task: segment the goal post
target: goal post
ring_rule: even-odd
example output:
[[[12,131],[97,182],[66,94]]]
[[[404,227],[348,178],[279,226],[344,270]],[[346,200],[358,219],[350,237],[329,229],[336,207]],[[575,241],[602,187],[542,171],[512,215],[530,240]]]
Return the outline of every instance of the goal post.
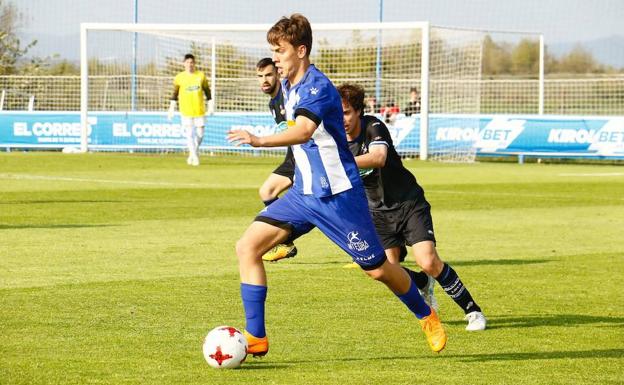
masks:
[[[269,97],[261,92],[255,77],[255,65],[260,58],[272,56],[265,35],[272,25],[264,24],[170,24],[82,23],[81,28],[81,150],[163,151],[184,150],[184,139],[178,121],[167,122],[166,113],[174,75],[183,69],[181,64],[184,53],[191,52],[196,54],[198,69],[204,71],[209,81],[214,101],[215,115],[206,117],[206,135],[201,150],[222,153],[250,153],[264,155],[283,154],[284,149],[252,149],[245,146],[235,147],[225,142],[225,133],[232,128],[248,129],[259,135],[271,134],[274,130],[267,106]],[[377,102],[380,107],[394,106],[400,111],[392,117],[382,115],[380,109],[371,112],[386,120],[399,153],[425,159],[463,161],[475,160],[474,145],[469,140],[440,143],[435,134],[440,125],[431,120],[435,114],[458,113],[475,117],[478,130],[482,43],[483,34],[433,26],[426,22],[383,22],[379,23],[335,23],[312,24],[314,41],[310,60],[337,85],[346,82],[355,82],[364,87],[368,98],[381,97]],[[420,112],[410,116],[403,112],[409,101],[410,90],[416,88],[420,96]],[[125,122],[113,122],[103,130],[114,131],[101,133],[103,122],[123,115]],[[89,120],[96,121],[97,133]]]

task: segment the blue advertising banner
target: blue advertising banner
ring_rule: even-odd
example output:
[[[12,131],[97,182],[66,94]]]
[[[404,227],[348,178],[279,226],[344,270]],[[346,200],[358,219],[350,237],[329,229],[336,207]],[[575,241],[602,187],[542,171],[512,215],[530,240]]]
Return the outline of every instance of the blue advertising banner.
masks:
[[[459,147],[474,146],[479,154],[510,154],[601,157],[624,158],[624,116],[600,117],[521,115],[462,115],[430,114],[429,148],[433,151]],[[117,113],[102,112],[89,114],[89,147],[95,149],[125,149],[184,148],[186,143],[185,132],[177,117],[172,121],[167,121],[164,113]],[[0,147],[11,148],[60,148],[80,145],[80,115],[76,112],[0,112]],[[206,117],[206,135],[202,147],[208,149],[235,148],[226,141],[226,134],[228,130],[245,129],[257,135],[272,135],[276,129],[272,117],[267,113],[231,114],[223,113]],[[418,153],[420,123],[417,116],[399,118],[388,126],[398,151]]]

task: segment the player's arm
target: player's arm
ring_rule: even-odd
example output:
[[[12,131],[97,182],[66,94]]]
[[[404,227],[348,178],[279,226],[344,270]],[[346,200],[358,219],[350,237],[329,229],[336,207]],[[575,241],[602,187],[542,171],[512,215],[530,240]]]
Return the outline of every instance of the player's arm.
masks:
[[[386,143],[378,143],[371,143],[369,146],[369,152],[365,154],[354,157],[358,168],[363,169],[381,168],[384,167],[386,162],[388,149]]]
[[[173,118],[179,93],[180,86],[174,80],[174,88],[172,96],[170,100],[170,103],[168,112],[167,117],[168,115],[168,120],[172,120]]]
[[[202,82],[202,88],[206,98],[206,101],[210,101],[212,99],[211,96],[211,91],[207,80],[204,75],[204,78]]]
[[[205,95],[206,100],[207,104],[207,111],[208,115],[213,115],[214,113],[214,102],[211,97],[211,91],[207,80],[205,76],[202,82],[202,89]]]
[[[391,137],[389,132],[384,123],[376,119],[365,127],[367,137],[369,141],[368,148],[368,153],[355,157],[356,163],[360,170],[367,169],[381,168],[385,166],[388,152],[389,143],[391,143]]]
[[[318,125],[315,121],[304,115],[301,114],[296,117],[295,124],[284,131],[276,134],[262,137],[256,136],[244,130],[237,130],[228,132],[227,140],[237,145],[244,144],[249,144],[254,147],[275,147],[298,144],[304,143],[310,140]]]

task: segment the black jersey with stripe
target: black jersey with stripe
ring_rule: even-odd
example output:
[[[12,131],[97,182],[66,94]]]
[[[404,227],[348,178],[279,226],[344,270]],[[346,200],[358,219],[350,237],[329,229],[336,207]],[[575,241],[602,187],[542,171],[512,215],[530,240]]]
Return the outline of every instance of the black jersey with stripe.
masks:
[[[418,207],[425,207],[430,205],[425,198],[423,189],[417,182],[413,174],[405,168],[400,157],[396,151],[390,134],[385,124],[372,115],[364,115],[361,119],[361,131],[359,137],[349,143],[349,148],[354,156],[362,155],[368,153],[371,145],[386,145],[388,150],[385,165],[381,168],[373,169],[369,171],[361,170],[362,179],[366,192],[370,209],[379,210],[395,209],[405,202],[410,201],[415,201]]]
[[[276,123],[286,122],[286,113],[284,105],[284,98],[279,81],[276,86],[279,87],[277,93],[275,97],[270,99],[269,104],[269,108],[274,119]]]

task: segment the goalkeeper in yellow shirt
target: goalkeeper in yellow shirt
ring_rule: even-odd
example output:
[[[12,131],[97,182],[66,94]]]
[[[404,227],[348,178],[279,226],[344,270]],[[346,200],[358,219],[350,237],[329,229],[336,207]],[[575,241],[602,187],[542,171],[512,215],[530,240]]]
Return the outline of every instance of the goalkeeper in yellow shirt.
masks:
[[[181,123],[187,135],[187,144],[189,151],[189,156],[186,163],[193,166],[199,166],[199,147],[201,144],[204,136],[205,126],[206,102],[208,102],[208,113],[213,114],[213,105],[211,99],[211,94],[207,79],[204,73],[195,69],[195,56],[189,53],[184,56],[184,66],[185,70],[177,74],[174,79],[174,91],[170,103],[168,114],[168,119],[172,121],[177,101],[181,117]]]

